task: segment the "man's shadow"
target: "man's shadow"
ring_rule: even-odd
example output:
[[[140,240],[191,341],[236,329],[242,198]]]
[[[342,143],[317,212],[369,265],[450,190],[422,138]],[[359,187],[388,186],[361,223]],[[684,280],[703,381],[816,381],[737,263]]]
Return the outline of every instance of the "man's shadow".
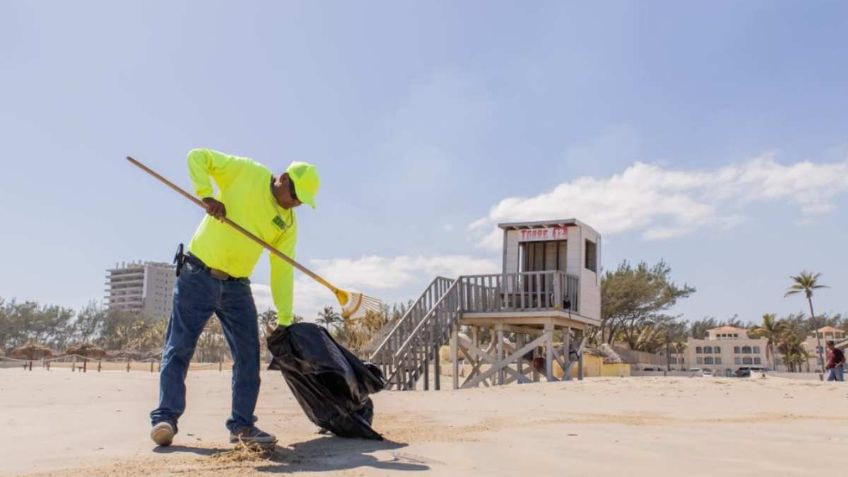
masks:
[[[334,471],[365,467],[397,471],[418,471],[429,470],[429,466],[418,460],[395,455],[389,460],[382,461],[369,454],[377,451],[401,449],[408,444],[385,440],[381,441],[361,439],[348,439],[331,436],[323,436],[308,441],[292,444],[290,448],[278,446],[270,458],[275,464],[256,467],[257,471],[273,473],[285,473],[319,471]]]
[[[274,464],[256,467],[257,471],[273,473],[284,473],[339,470],[351,469],[359,467],[371,467],[384,470],[403,471],[417,471],[430,470],[426,463],[413,457],[394,454],[391,460],[382,461],[369,454],[377,451],[401,449],[408,444],[385,440],[381,441],[361,439],[349,439],[326,435],[303,442],[293,444],[289,447],[276,447],[267,459]],[[177,445],[166,447],[157,447],[152,450],[160,454],[189,453],[210,457],[233,448],[207,448]]]

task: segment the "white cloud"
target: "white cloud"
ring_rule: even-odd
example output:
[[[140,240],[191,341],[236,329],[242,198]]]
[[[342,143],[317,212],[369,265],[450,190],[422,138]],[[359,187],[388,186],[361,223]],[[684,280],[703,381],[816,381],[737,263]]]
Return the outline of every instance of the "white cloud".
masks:
[[[393,257],[367,256],[356,259],[338,258],[314,260],[310,261],[310,268],[337,286],[347,289],[358,290],[389,302],[404,300],[417,297],[436,276],[444,276],[452,278],[465,274],[493,273],[499,271],[501,265],[495,259],[458,255],[446,255],[442,256],[399,256]],[[303,316],[308,320],[313,320],[318,310],[327,305],[338,306],[332,293],[324,287],[306,276],[297,274],[295,282],[295,313]],[[251,284],[254,297],[259,312],[274,307],[269,286],[264,284]]]
[[[446,255],[444,256],[404,256],[390,257],[368,256],[357,259],[333,259],[312,261],[321,275],[332,281],[345,284],[347,286],[364,290],[395,290],[416,283],[426,284],[438,275],[455,277],[461,274],[470,274],[494,272],[498,271],[498,265],[493,259],[479,258],[463,255]]]
[[[816,163],[805,161],[789,165],[779,164],[771,153],[748,161],[711,170],[690,171],[637,162],[618,174],[605,178],[583,177],[558,185],[549,191],[533,197],[511,197],[502,200],[493,207],[487,216],[473,222],[469,227],[480,246],[493,250],[501,248],[501,235],[494,226],[499,222],[564,218],[577,218],[593,226],[605,235],[639,230],[646,239],[663,239],[681,236],[706,225],[730,227],[745,219],[738,211],[750,202],[785,202],[797,204],[805,216],[827,213],[833,209],[833,198],[848,191],[848,160],[830,163]]]
[[[270,288],[267,284],[251,283],[250,287],[256,307],[258,313],[261,313],[268,309],[275,309]]]

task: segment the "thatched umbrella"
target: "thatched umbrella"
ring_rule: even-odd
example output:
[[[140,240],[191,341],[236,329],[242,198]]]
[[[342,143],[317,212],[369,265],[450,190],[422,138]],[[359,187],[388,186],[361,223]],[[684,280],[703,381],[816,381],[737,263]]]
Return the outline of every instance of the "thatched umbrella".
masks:
[[[66,350],[66,354],[70,354],[77,355],[93,359],[101,359],[106,356],[106,352],[101,348],[89,343],[85,343],[74,347],[71,347]]]
[[[29,342],[12,350],[11,357],[17,359],[35,360],[52,357],[53,353],[49,348],[36,343]]]
[[[109,358],[114,359],[128,359],[137,361],[144,359],[145,353],[141,351],[137,350],[127,349],[119,350],[116,352],[109,353]]]

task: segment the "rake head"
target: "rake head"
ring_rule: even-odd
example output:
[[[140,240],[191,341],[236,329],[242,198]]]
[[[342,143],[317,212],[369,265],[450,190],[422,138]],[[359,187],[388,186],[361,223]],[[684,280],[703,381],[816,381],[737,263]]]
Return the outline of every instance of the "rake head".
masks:
[[[341,307],[341,315],[345,318],[350,318],[355,319],[364,317],[368,311],[377,312],[381,312],[383,304],[381,300],[363,294],[358,292],[341,290],[336,291],[336,297]]]

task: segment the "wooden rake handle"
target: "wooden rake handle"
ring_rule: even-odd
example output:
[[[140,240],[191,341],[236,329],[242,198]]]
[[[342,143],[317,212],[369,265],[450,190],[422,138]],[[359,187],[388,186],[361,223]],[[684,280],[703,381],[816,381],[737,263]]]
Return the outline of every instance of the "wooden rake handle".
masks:
[[[320,276],[310,270],[241,226],[224,216],[220,220],[232,227],[267,250],[274,255],[283,260],[331,290],[335,294],[339,293],[339,289]],[[207,210],[206,206],[201,200],[190,194],[178,186],[137,160],[127,155],[127,160],[133,164],[205,210]]]

